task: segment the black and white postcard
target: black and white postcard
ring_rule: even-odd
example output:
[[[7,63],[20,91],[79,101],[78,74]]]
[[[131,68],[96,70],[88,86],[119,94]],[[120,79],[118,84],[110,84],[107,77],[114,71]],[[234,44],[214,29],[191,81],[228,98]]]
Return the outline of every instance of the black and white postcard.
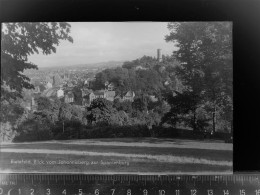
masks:
[[[68,173],[85,174],[94,173],[101,174],[229,174],[233,174],[233,55],[232,22],[227,21],[197,22],[130,22],[35,22],[1,23],[1,99],[0,122],[1,128],[0,173]]]

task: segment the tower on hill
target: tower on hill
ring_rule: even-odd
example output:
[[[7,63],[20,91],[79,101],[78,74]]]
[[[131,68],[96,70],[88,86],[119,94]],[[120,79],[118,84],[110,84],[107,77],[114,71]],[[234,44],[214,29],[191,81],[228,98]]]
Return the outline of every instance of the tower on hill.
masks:
[[[161,49],[157,49],[157,59],[160,63],[162,60],[162,58]]]

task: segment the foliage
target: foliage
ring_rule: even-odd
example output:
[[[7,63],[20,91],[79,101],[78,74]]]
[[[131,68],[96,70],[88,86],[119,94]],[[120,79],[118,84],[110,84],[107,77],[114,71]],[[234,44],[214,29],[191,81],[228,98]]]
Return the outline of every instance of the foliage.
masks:
[[[1,108],[0,115],[0,141],[11,141],[13,138],[15,134],[15,133],[13,130],[14,127],[18,125],[20,120],[22,120],[23,116],[25,113],[25,111],[23,107],[22,107],[19,99],[17,99],[9,102],[5,101],[5,99],[1,104],[0,110]]]
[[[101,98],[96,98],[98,99],[94,99],[93,101],[87,109],[86,117],[89,123],[93,125],[99,125],[101,126],[111,124],[116,124],[120,123],[120,119],[118,122],[119,117],[116,109],[114,108],[113,107],[113,103],[105,99]]]
[[[1,126],[4,121],[7,122],[13,126],[15,122],[24,111],[23,111],[22,107],[15,103],[16,99],[22,98],[23,89],[32,89],[34,88],[28,77],[23,74],[24,70],[29,69],[37,69],[37,66],[28,61],[28,56],[41,51],[42,53],[47,55],[57,51],[55,47],[59,45],[60,40],[66,40],[73,42],[72,38],[69,36],[70,30],[70,25],[67,23],[58,23],[55,22],[51,23],[6,23],[2,24],[1,39],[1,108],[0,112],[1,118]]]
[[[123,94],[128,91],[131,90],[135,92],[137,96],[141,96],[142,94],[146,94],[159,96],[161,91],[166,89],[175,89],[179,83],[174,73],[175,67],[179,63],[172,57],[167,57],[161,62],[159,62],[154,58],[147,56],[142,57],[142,58],[134,60],[130,62],[126,62],[122,67],[118,67],[113,69],[107,69],[97,74],[96,75],[96,79],[93,83],[92,89],[95,90],[104,89],[106,81],[114,83],[116,87],[116,94]],[[169,85],[165,86],[165,81],[169,81]],[[138,70],[137,67],[142,67]]]
[[[19,117],[21,117],[25,110],[24,109],[17,100],[13,100],[12,99],[11,104],[9,102],[5,101],[1,102],[0,122],[0,123],[4,123],[8,122],[12,125],[14,125]]]
[[[52,103],[50,99],[46,97],[40,97],[36,99],[37,104],[37,108],[39,111],[46,110],[50,110],[52,107]]]
[[[133,102],[127,101],[120,102],[118,99],[115,99],[113,103],[113,107],[114,107],[119,111],[123,111],[130,114],[133,112],[132,103]]]
[[[42,117],[44,117],[53,124],[59,120],[59,110],[61,103],[59,99],[51,100],[46,97],[40,97],[35,100],[37,103],[37,112],[39,115],[40,113]]]
[[[12,141],[15,136],[15,132],[12,129],[12,124],[11,126],[10,122],[1,122],[0,125],[0,130],[1,128],[0,135],[0,142],[8,142]]]
[[[82,103],[82,97],[81,86],[80,88],[81,84],[78,84],[78,86],[74,87],[72,91],[74,95],[74,101],[76,102],[73,102],[77,105],[81,105]]]
[[[147,96],[141,96],[143,97],[136,98],[132,104],[132,106],[135,111],[146,112],[147,112],[148,108],[147,109],[148,104],[148,100]]]
[[[71,115],[72,107],[71,105],[66,103],[62,103],[59,109],[59,120],[61,121],[65,121],[69,120],[67,121],[71,120],[72,114]]]
[[[48,140],[52,139],[51,123],[50,122],[41,112],[37,112],[39,113],[34,113],[29,116],[29,118],[19,125],[16,130],[17,132],[17,134],[14,139],[15,143],[17,141],[31,141]]]
[[[22,72],[26,69],[37,69],[37,66],[29,62],[28,61],[28,56],[32,54],[41,52],[46,55],[57,52],[55,46],[59,46],[60,40],[67,40],[73,42],[72,38],[69,36],[70,30],[70,25],[67,23],[62,22],[62,23],[53,22],[51,23],[6,23],[2,25],[1,40],[1,99],[9,100],[10,98],[15,99],[17,97],[21,97],[21,93],[23,88],[32,89],[33,85],[29,83],[29,78],[25,76]]]
[[[171,107],[170,111],[168,112],[163,116],[162,123],[168,123],[173,125],[176,127],[177,123],[183,122],[194,129],[195,130],[197,130],[197,123],[196,110],[198,107],[200,101],[200,97],[195,93],[190,91],[185,91],[182,93],[175,92],[178,94],[174,95],[170,93],[165,94],[165,98]]]
[[[218,106],[223,105],[223,99],[227,99],[228,96],[233,98],[232,91],[232,28],[231,23],[227,22],[176,22],[167,24],[171,34],[166,36],[166,41],[172,41],[179,49],[174,54],[176,58],[181,64],[176,67],[176,75],[181,79],[182,83],[186,86],[186,90],[190,91],[202,100],[197,102],[197,108],[203,99],[204,102],[208,101],[212,102],[212,109],[213,131],[215,131],[216,115],[217,111],[216,110]],[[194,117],[196,114],[196,110],[193,110]]]
[[[155,58],[148,56],[143,56],[142,58],[131,61],[124,62],[124,64],[122,66],[123,68],[130,69],[136,68],[137,66],[141,66],[145,68],[149,68],[155,65],[157,62],[156,58]]]
[[[73,105],[71,108],[71,112],[72,116],[71,118],[73,121],[77,121],[81,123],[83,119],[83,113],[82,109],[78,106],[77,105]]]
[[[101,127],[97,126],[90,128],[84,129],[82,132],[82,137],[83,139],[98,138],[111,138],[130,137],[149,137],[151,136],[150,132],[145,125],[132,125],[128,126],[128,125],[123,126],[109,125],[107,126]]]

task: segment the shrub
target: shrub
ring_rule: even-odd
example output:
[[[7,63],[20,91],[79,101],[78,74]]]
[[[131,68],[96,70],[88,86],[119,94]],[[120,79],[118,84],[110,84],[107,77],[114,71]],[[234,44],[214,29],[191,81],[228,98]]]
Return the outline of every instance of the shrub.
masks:
[[[52,133],[49,129],[45,129],[47,130],[39,130],[38,132],[36,131],[24,131],[20,133],[19,133],[14,137],[13,142],[17,142],[34,141],[42,141],[51,140],[53,138]]]
[[[86,139],[87,138],[110,138],[129,137],[150,137],[151,135],[151,133],[145,125],[138,125],[136,126],[116,126],[96,127],[92,127],[94,128],[89,127],[85,129],[81,132],[82,138]]]

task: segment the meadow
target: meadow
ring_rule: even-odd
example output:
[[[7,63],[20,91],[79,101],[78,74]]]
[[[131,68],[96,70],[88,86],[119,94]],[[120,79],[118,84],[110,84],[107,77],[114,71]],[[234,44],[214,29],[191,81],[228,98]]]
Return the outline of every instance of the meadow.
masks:
[[[50,141],[1,144],[0,155],[0,172],[11,172],[20,173],[22,172],[39,173],[109,173],[113,174],[117,173],[122,174],[126,173],[131,174],[211,174],[227,174],[232,173],[233,163],[233,144],[224,143],[220,141],[212,140],[195,141],[191,140],[171,139],[145,138],[116,138],[112,139],[98,139]]]

